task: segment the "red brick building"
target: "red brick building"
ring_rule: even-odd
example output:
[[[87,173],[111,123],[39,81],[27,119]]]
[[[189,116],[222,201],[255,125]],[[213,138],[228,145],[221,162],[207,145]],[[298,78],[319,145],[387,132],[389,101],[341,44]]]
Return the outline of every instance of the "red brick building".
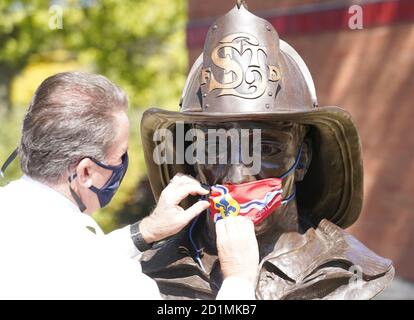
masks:
[[[365,177],[364,186],[364,206],[360,219],[350,229],[360,240],[377,253],[393,260],[399,277],[414,281],[414,133],[412,129],[414,121],[414,0],[366,0],[359,1],[337,0],[247,0],[249,10],[270,21],[276,28],[280,36],[298,51],[309,67],[315,82],[320,106],[336,105],[346,109],[351,113],[360,132],[363,148]],[[191,64],[201,52],[207,30],[216,17],[225,13],[235,5],[236,0],[189,0],[189,21],[187,29],[187,40]],[[363,11],[363,30],[351,30],[348,25],[351,15],[348,10],[353,3],[359,4]]]

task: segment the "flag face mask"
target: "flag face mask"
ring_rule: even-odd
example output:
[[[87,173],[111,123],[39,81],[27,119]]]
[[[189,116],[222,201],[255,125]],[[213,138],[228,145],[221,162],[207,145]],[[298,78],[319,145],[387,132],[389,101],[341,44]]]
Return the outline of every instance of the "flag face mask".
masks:
[[[211,192],[209,197],[211,218],[216,222],[221,219],[231,216],[235,216],[239,215],[248,217],[256,224],[260,223],[272,212],[280,206],[282,199],[282,179],[276,178],[270,178],[261,180],[239,184],[233,184],[215,185],[211,187]]]
[[[215,223],[220,219],[224,219],[230,216],[245,216],[252,220],[255,225],[261,222],[266,218],[280,206],[292,200],[295,196],[295,191],[288,197],[282,200],[282,185],[283,179],[293,172],[298,165],[302,149],[301,145],[295,161],[292,167],[281,176],[276,178],[270,178],[239,184],[218,184],[211,186],[210,193],[207,199],[210,203],[209,213],[211,218]]]

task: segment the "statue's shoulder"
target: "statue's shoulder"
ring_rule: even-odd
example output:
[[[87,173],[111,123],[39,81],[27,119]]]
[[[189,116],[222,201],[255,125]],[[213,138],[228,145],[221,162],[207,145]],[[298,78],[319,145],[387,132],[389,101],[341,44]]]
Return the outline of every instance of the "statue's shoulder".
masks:
[[[217,293],[218,289],[213,286],[206,274],[205,275],[192,257],[194,256],[193,250],[188,238],[188,233],[184,230],[164,243],[162,243],[152,250],[146,251],[141,258],[141,263],[143,272],[155,280],[164,299],[214,299]]]
[[[158,243],[150,250],[144,252],[141,258],[141,263],[143,272],[150,275],[161,273],[169,268],[175,267],[179,264],[192,263],[193,261],[190,254],[190,247],[183,231],[168,240]]]
[[[394,270],[391,260],[381,257],[369,249],[349,233],[327,220],[322,220],[316,228],[310,228],[303,234],[292,232],[283,234],[276,243],[272,252],[261,261],[259,278],[256,292],[258,297],[264,299],[370,299],[379,293],[393,280]]]

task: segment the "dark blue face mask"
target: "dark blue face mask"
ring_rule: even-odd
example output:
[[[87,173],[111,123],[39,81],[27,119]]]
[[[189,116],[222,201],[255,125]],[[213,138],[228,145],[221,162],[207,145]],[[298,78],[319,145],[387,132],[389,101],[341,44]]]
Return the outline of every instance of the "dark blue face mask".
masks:
[[[125,175],[128,168],[129,158],[126,152],[122,157],[122,163],[117,166],[112,166],[106,165],[92,158],[91,159],[94,163],[103,168],[112,171],[112,175],[103,187],[98,189],[94,186],[89,187],[93,192],[97,194],[100,204],[101,208],[102,208],[109,204],[120,185]]]
[[[103,168],[112,171],[112,175],[111,176],[102,188],[97,188],[94,186],[89,187],[93,192],[97,194],[98,198],[101,208],[102,208],[109,204],[119,187],[126,173],[128,166],[129,160],[127,151],[122,157],[122,163],[117,166],[112,166],[104,164],[95,159],[91,157],[85,157],[91,159],[94,163]],[[76,177],[76,173],[69,176],[69,187],[72,196],[76,202],[80,210],[83,212],[86,210],[86,206],[83,203],[78,195],[74,191],[71,187],[70,184]],[[0,178],[4,177],[4,173],[9,165],[12,163],[17,156],[18,152],[17,147],[13,152],[8,158],[4,164],[0,169]]]
[[[126,173],[128,166],[129,160],[127,151],[122,157],[122,162],[120,165],[116,166],[107,165],[95,159],[90,157],[90,158],[94,163],[103,168],[112,171],[112,175],[108,180],[103,187],[99,188],[92,186],[89,189],[97,195],[101,208],[102,208],[108,205],[112,199],[119,187]],[[86,210],[86,206],[83,204],[78,195],[70,188],[72,196],[78,204],[79,208],[82,212]],[[76,174],[74,174],[69,177],[69,183],[71,183],[76,176]]]

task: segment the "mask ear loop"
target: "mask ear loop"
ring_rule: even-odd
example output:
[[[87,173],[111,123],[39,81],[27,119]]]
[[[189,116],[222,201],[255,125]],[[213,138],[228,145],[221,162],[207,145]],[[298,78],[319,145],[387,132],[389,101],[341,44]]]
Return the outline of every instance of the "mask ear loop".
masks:
[[[198,215],[192,222],[189,231],[189,239],[192,245],[195,252],[195,256],[194,258],[197,263],[204,273],[206,273],[206,271],[202,262],[201,257],[202,249],[199,249],[196,244],[193,238],[193,230],[198,220],[200,215]],[[207,200],[208,195],[204,195],[200,197],[200,200]],[[202,188],[210,189],[210,186],[209,186],[205,184],[200,184],[204,187]],[[209,214],[209,209],[207,209],[207,213]]]
[[[189,231],[189,239],[195,252],[195,256],[194,258],[197,263],[203,272],[206,273],[206,271],[201,259],[201,257],[202,249],[199,249],[196,244],[193,238],[193,230],[198,220],[200,215],[198,215],[192,222]],[[205,195],[200,197],[200,200],[207,200],[207,195]],[[210,189],[210,186],[209,186],[205,184],[200,184],[204,187],[202,188]],[[194,167],[198,174],[199,174],[197,165]],[[209,212],[209,209],[207,209],[207,212]]]
[[[200,215],[199,215],[195,218],[194,218],[192,222],[189,230],[189,234],[188,234],[190,242],[195,252],[195,256],[194,259],[204,273],[206,273],[206,271],[201,259],[201,257],[202,249],[199,249],[196,244],[193,237],[193,230],[198,220]],[[204,195],[200,197],[200,200],[207,200],[208,195]],[[206,184],[201,184],[204,188],[209,189],[210,189],[210,186]],[[197,164],[195,167],[195,171],[199,174]],[[208,215],[209,213],[209,209],[207,209]]]
[[[301,144],[294,163],[288,171],[287,171],[278,178],[283,179],[293,172],[293,170],[294,170],[298,167],[301,155],[302,154],[303,144]],[[291,195],[290,195],[282,201],[282,203],[283,205],[295,198],[296,194],[296,184],[294,184],[294,189]]]
[[[71,184],[77,176],[77,175],[78,174],[74,173],[68,177],[69,184],[69,188],[71,195],[77,204],[81,212],[85,212],[87,208],[80,198],[73,189],[72,190]],[[106,169],[114,171],[114,170],[118,170],[123,166],[124,162],[124,159],[126,159],[125,161],[128,161],[128,156],[127,151],[123,156],[123,163],[117,166],[112,166],[104,164],[95,159],[91,157],[89,157],[94,163],[103,168]],[[99,190],[93,186],[92,185],[91,190],[95,192]]]
[[[197,263],[204,273],[206,273],[206,271],[202,262],[201,257],[202,249],[199,249],[195,243],[192,235],[194,227],[197,222],[199,218],[199,216],[197,216],[193,221],[190,227],[189,232],[189,238],[195,252],[195,256],[194,258]]]
[[[9,156],[6,160],[2,166],[0,170],[0,178],[5,178],[5,176],[4,174],[6,170],[9,166],[16,158],[18,154],[18,148],[16,148]]]
[[[77,174],[75,172],[68,177],[69,184],[69,188],[71,195],[74,199],[78,206],[81,212],[85,212],[85,211],[87,208],[86,207],[80,198],[73,189],[72,190],[71,184],[76,177],[77,177]]]
[[[282,179],[288,176],[292,171],[296,169],[299,163],[302,152],[303,146],[303,144],[301,144],[294,163],[285,173],[278,177],[278,178]]]
[[[294,186],[294,189],[292,193],[289,197],[284,199],[282,202],[283,206],[284,205],[290,201],[295,198],[296,194],[296,186]]]

